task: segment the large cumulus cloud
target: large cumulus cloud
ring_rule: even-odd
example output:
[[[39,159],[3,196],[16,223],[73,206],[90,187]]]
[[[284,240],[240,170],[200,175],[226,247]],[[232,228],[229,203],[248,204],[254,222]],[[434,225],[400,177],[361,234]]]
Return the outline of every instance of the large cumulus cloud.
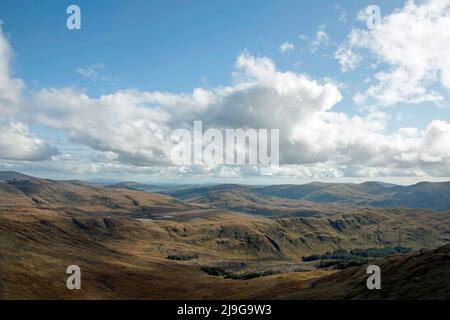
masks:
[[[124,163],[147,165],[160,164],[170,167],[171,131],[178,128],[190,128],[195,120],[202,120],[205,128],[255,128],[280,129],[280,154],[281,164],[294,166],[303,165],[303,169],[280,170],[278,174],[317,173],[338,175],[349,174],[360,175],[366,172],[372,176],[378,167],[396,174],[403,170],[405,174],[421,172],[437,165],[446,166],[450,158],[449,123],[437,120],[432,122],[423,131],[416,128],[402,128],[389,134],[385,131],[389,116],[382,112],[371,111],[364,115],[351,117],[344,113],[332,110],[342,99],[339,88],[334,84],[312,79],[307,75],[277,70],[274,62],[267,57],[255,57],[246,52],[237,57],[232,85],[210,89],[198,88],[191,93],[144,92],[133,90],[126,90],[94,99],[81,92],[70,89],[44,89],[34,98],[38,105],[36,118],[41,123],[64,131],[69,138],[97,150],[115,152]],[[253,171],[247,169],[242,172],[249,174]],[[316,171],[313,166],[320,166]]]

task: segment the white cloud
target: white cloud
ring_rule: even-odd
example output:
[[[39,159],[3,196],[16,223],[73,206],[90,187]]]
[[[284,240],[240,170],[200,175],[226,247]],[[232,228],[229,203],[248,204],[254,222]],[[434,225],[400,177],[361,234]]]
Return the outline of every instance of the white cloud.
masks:
[[[222,128],[283,128],[286,141],[296,123],[313,113],[328,110],[341,99],[340,91],[332,84],[320,84],[305,75],[288,72],[278,72],[272,60],[265,58],[257,58],[245,53],[238,57],[234,77],[235,82],[233,86],[216,88],[211,90],[197,88],[190,94],[178,94],[158,92],[122,91],[95,99],[72,89],[43,89],[33,99],[36,105],[35,116],[36,121],[47,126],[61,130],[74,142],[84,144],[96,150],[116,152],[122,161],[141,165],[158,164],[168,164],[171,145],[170,136],[173,129],[181,127],[189,128],[195,120],[202,120],[206,126]]]
[[[293,51],[295,48],[293,43],[289,42],[286,42],[282,43],[279,47],[279,51],[282,53],[286,53],[290,51]]]
[[[411,103],[431,102],[442,105],[444,98],[443,92],[450,93],[450,55],[446,54],[450,51],[450,0],[429,0],[418,3],[409,0],[403,8],[383,17],[375,30],[354,29],[343,44],[336,51],[335,56],[339,61],[344,72],[356,68],[362,59],[361,53],[363,50],[369,54],[377,61],[382,62],[380,69],[374,76],[376,83],[368,88],[365,92],[358,93],[355,100],[360,103],[369,103],[387,106],[402,102]],[[382,67],[387,64],[387,68]]]
[[[47,159],[51,156],[57,154],[57,150],[46,142],[36,137],[36,136],[29,132],[28,128],[23,123],[14,123],[0,124],[0,159],[15,160],[29,160],[34,161]]]
[[[0,112],[2,117],[10,116],[17,113],[17,107],[21,102],[21,91],[24,85],[22,80],[13,78],[11,75],[10,61],[12,57],[13,52],[5,35],[2,29],[2,23],[0,19]]]
[[[163,164],[166,160],[166,153],[169,144],[162,138],[169,133],[165,123],[168,119],[168,115],[158,108],[144,107],[146,100],[142,95],[132,92],[118,92],[112,95],[106,95],[96,99],[90,98],[86,94],[70,89],[43,89],[35,97],[36,108],[35,113],[35,121],[50,127],[63,130],[71,141],[89,146],[95,150],[116,152],[124,162],[131,162],[137,165],[148,164]]]
[[[46,142],[31,133],[26,125],[16,119],[23,116],[24,109],[23,104],[24,102],[21,94],[24,84],[22,80],[11,77],[10,61],[12,57],[13,53],[8,41],[2,29],[2,25],[0,20],[0,159],[21,160],[39,160],[46,159],[57,153],[57,150]]]

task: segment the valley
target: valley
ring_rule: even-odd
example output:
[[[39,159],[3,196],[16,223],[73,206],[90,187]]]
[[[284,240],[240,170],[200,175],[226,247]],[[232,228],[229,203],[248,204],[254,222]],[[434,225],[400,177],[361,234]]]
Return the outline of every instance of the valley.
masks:
[[[79,181],[56,181],[36,178],[12,172],[0,172],[0,298],[5,299],[291,299],[449,298],[450,285],[441,278],[448,275],[450,263],[450,213],[444,210],[434,210],[436,204],[445,208],[445,184],[442,192],[433,192],[439,197],[430,201],[432,208],[400,207],[377,207],[360,204],[368,200],[337,201],[318,201],[316,197],[299,196],[315,186],[300,185],[296,191],[293,186],[254,187],[231,185],[193,187],[149,192],[132,188],[100,186]],[[369,292],[365,286],[366,275],[364,265],[377,260],[386,272],[387,289],[380,292]],[[82,271],[82,290],[67,290],[65,269],[72,264],[79,265]],[[326,253],[342,252],[356,252],[364,258],[354,260],[325,258]],[[313,255],[325,255],[319,259],[305,259]],[[389,278],[396,285],[389,288]],[[420,284],[427,280],[427,289]],[[407,191],[410,198],[413,191]]]

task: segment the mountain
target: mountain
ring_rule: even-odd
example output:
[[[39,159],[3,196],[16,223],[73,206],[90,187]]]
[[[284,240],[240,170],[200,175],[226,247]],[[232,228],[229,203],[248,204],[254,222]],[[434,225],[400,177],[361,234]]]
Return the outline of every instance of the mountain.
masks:
[[[406,208],[381,208],[350,206],[338,203],[318,203],[265,195],[252,190],[270,187],[229,185],[219,186],[205,186],[176,191],[178,199],[169,195],[122,188],[98,186],[78,181],[56,181],[1,171],[0,188],[0,299],[211,299],[232,298],[237,296],[278,298],[325,297],[339,298],[358,297],[357,287],[351,287],[352,281],[342,286],[343,278],[337,282],[332,277],[349,270],[363,270],[347,268],[348,262],[330,259],[304,260],[304,256],[321,255],[348,250],[360,252],[391,252],[395,248],[412,252],[407,257],[450,244],[450,216],[449,212]],[[66,267],[73,264],[80,265],[83,275],[82,290],[74,292],[65,289]],[[419,269],[417,277],[432,281],[423,272],[439,275],[441,264],[447,267],[448,260],[435,263],[431,258],[420,261],[430,269]],[[408,271],[415,277],[412,266]],[[401,277],[409,276],[405,270]],[[366,263],[365,258],[356,264]],[[404,280],[401,285],[408,288]],[[347,296],[340,292],[351,292]],[[320,285],[326,279],[323,289]]]
[[[178,200],[166,195],[141,192],[128,189],[110,188],[94,185],[80,181],[57,181],[37,178],[13,172],[0,172],[0,207],[34,207],[44,209],[59,209],[63,208],[67,210],[82,211],[87,214],[96,214],[101,212],[106,213],[110,212],[126,214],[132,214],[145,217],[150,216],[154,217],[165,212],[173,212],[190,210],[198,208],[198,206]]]
[[[15,181],[23,180],[27,180],[38,179],[31,176],[17,172],[9,171],[0,171],[0,181],[4,182],[5,181],[12,181],[17,180]]]
[[[386,199],[374,201],[370,204],[373,206],[382,207],[392,206],[418,208],[427,208],[435,210],[450,210],[450,182],[431,183],[429,182],[421,182],[412,186],[400,187],[398,186],[391,189],[392,195],[390,198],[387,194],[385,198]]]
[[[290,200],[297,200],[334,206],[339,205],[358,207],[376,207],[380,208],[391,207],[418,208],[444,211],[450,209],[450,182],[441,182],[437,183],[423,182],[409,186],[402,186],[387,184],[379,182],[365,182],[360,184],[340,183],[324,183],[315,182],[302,185],[245,186],[241,185],[225,185],[194,187],[180,190],[166,192],[174,197],[188,201],[201,202],[203,197],[205,203],[213,192],[219,194],[225,192],[232,192],[241,193],[248,198],[250,193],[255,197],[262,197],[266,199],[273,197],[284,199],[281,203]]]
[[[343,210],[352,210],[352,208],[348,208],[338,204],[332,205],[325,203],[315,203],[310,201],[290,199],[273,196],[268,196],[254,191],[250,188],[246,186],[234,185],[221,185],[217,186],[208,186],[185,189],[166,193],[174,197],[189,203],[201,204],[213,208],[218,209],[218,208],[235,212],[245,213],[268,217],[295,217],[318,216],[336,213]]]

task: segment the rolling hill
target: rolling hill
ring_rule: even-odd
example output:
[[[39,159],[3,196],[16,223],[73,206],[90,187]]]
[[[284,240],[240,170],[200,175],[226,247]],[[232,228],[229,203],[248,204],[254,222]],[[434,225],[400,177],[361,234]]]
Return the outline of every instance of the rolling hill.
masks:
[[[282,204],[289,200],[293,200],[311,202],[325,205],[330,204],[334,207],[337,205],[341,205],[357,207],[373,207],[384,208],[393,207],[416,208],[445,211],[450,209],[450,182],[422,182],[409,186],[403,186],[387,184],[379,182],[365,182],[360,184],[340,183],[322,183],[315,182],[302,185],[284,185],[262,186],[232,185],[224,185],[193,187],[181,190],[169,191],[168,194],[180,199],[198,201],[203,197],[207,197],[212,193],[236,192],[248,195],[251,194],[262,197],[274,197],[283,199]]]
[[[132,215],[146,217],[153,217],[166,212],[177,212],[198,209],[197,205],[184,202],[165,195],[148,193],[129,189],[109,188],[93,185],[80,181],[57,181],[37,178],[13,172],[0,172],[0,207],[33,207],[45,209],[54,209],[63,208],[67,211],[78,211],[90,214],[110,213]]]

